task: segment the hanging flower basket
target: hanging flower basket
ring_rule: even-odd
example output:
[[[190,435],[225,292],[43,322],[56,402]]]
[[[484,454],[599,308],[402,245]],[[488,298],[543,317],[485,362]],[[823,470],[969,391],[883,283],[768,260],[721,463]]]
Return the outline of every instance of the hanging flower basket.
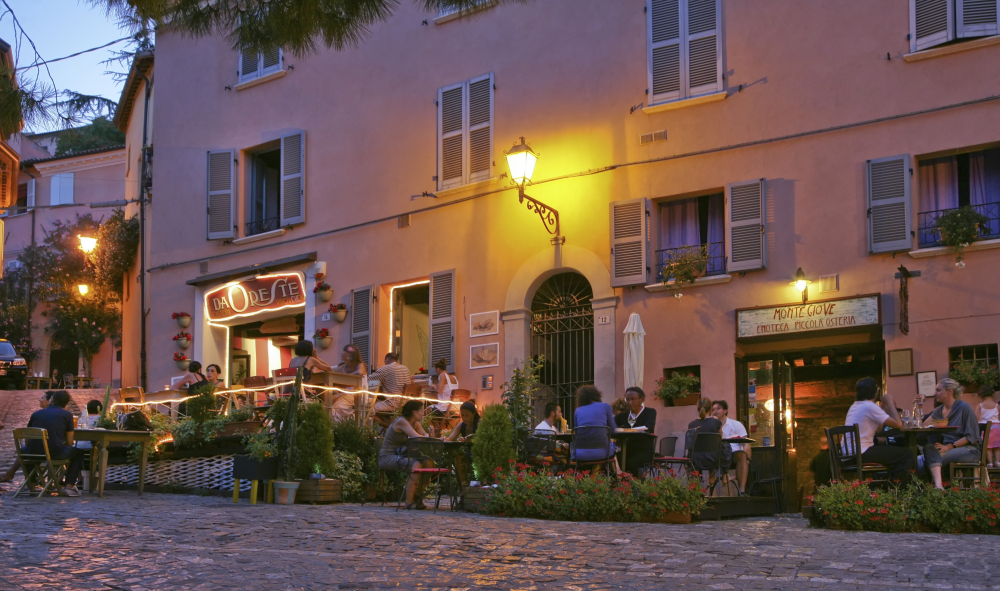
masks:
[[[182,332],[173,337],[174,342],[177,344],[180,349],[185,350],[190,346],[191,342],[191,335],[186,333]]]
[[[700,394],[700,379],[692,374],[675,371],[668,377],[658,379],[655,395],[668,406],[681,406],[697,404]]]
[[[331,304],[329,310],[332,314],[335,320],[339,323],[343,322],[346,318],[347,308],[345,304],[340,303],[338,304]]]
[[[177,365],[179,369],[183,370],[187,370],[191,362],[184,354],[180,353],[174,353],[173,358]]]
[[[191,315],[185,312],[176,312],[172,314],[172,318],[176,320],[178,324],[181,328],[186,328],[190,325],[191,321]]]
[[[988,218],[971,206],[965,206],[946,212],[937,218],[935,228],[939,234],[941,243],[946,246],[952,247],[956,256],[956,266],[964,269],[964,249],[980,238],[982,230],[990,222]]]
[[[329,285],[321,282],[314,288],[314,292],[318,297],[321,301],[326,302],[330,301],[333,297],[334,293]]]

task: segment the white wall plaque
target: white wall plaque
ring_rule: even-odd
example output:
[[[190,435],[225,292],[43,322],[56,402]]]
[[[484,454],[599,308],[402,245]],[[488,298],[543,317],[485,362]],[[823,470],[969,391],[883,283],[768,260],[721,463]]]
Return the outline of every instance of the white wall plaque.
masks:
[[[877,326],[880,322],[878,294],[857,297],[782,306],[737,310],[737,338],[746,338],[761,337],[864,326]]]

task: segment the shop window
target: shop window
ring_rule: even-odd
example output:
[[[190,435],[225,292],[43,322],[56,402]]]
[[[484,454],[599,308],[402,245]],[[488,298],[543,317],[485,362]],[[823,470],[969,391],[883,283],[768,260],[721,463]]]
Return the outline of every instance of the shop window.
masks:
[[[251,172],[250,189],[247,196],[247,220],[244,236],[251,236],[275,230],[280,227],[280,169],[281,153],[280,148],[275,141],[272,149],[247,155]]]
[[[981,237],[1000,237],[1000,147],[937,158],[926,159],[919,162],[917,178],[918,188],[918,237],[921,248],[940,244],[940,235],[936,229],[938,217],[946,213],[962,207],[971,207],[989,220],[980,230]]]
[[[911,50],[915,52],[937,46],[965,41],[975,38],[998,34],[998,16],[997,3],[993,0],[910,0],[910,30]]]
[[[725,229],[725,205],[724,194],[720,193],[665,202],[659,205],[659,246],[656,252],[657,282],[671,279],[663,275],[664,267],[673,261],[699,254],[707,258],[706,275],[715,275],[725,273],[726,268]]]
[[[972,361],[978,364],[993,366],[998,364],[998,344],[985,344],[979,345],[949,348],[949,365],[963,361]]]

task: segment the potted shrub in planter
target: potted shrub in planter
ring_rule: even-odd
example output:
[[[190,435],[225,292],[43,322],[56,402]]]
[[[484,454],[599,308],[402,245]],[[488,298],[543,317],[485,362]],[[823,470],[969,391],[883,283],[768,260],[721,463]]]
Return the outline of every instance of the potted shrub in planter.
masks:
[[[263,426],[263,422],[253,420],[254,416],[252,411],[248,408],[241,408],[232,411],[224,417],[225,423],[219,436],[227,436],[244,435],[257,432]]]
[[[697,404],[700,393],[700,379],[692,374],[674,371],[670,376],[658,379],[655,394],[666,406],[680,406]]]
[[[180,349],[185,350],[190,346],[191,342],[191,336],[187,333],[181,332],[173,337],[173,341],[177,344]]]
[[[270,431],[261,429],[244,437],[242,443],[248,454],[234,456],[233,471],[233,477],[243,480],[258,480],[267,481],[276,479],[278,472],[278,462],[277,451],[273,435]]]
[[[956,267],[965,268],[963,250],[970,244],[978,239],[982,230],[989,223],[989,218],[980,213],[971,206],[965,206],[945,212],[937,218],[935,229],[939,232],[941,244],[953,247],[956,257]]]
[[[296,500],[303,503],[338,502],[341,497],[341,481],[336,479],[316,478],[312,475],[334,474],[335,467],[333,452],[334,442],[333,423],[329,414],[321,403],[310,403],[300,407],[296,429],[294,478],[300,480]]]
[[[186,371],[190,365],[190,361],[185,354],[178,352],[173,354],[173,359],[176,363],[179,369]]]
[[[345,304],[341,303],[331,304],[329,310],[335,319],[339,324],[345,320],[347,312],[347,308]]]
[[[693,284],[697,278],[701,277],[706,273],[708,264],[708,253],[706,245],[695,245],[673,249],[662,270],[663,284],[668,284],[671,279],[675,282],[671,285],[678,290],[684,283]]]
[[[178,325],[182,328],[186,328],[190,325],[191,321],[191,315],[185,312],[175,312],[172,314],[172,318],[177,321]]]
[[[334,295],[333,291],[329,285],[324,282],[319,282],[316,286],[313,291],[318,297],[321,301],[326,302],[330,301]]]
[[[947,376],[959,382],[965,387],[965,392],[976,394],[982,385],[989,385],[995,388],[1000,384],[1000,371],[996,365],[989,365],[984,362],[978,362],[971,360],[962,360],[951,365]]]
[[[633,497],[638,506],[635,510],[642,521],[656,523],[690,523],[693,514],[698,514],[707,502],[699,481],[694,478],[655,477],[643,479],[629,479]]]
[[[327,328],[323,328],[316,331],[313,336],[313,340],[321,349],[325,349],[329,348],[332,344],[332,339]]]

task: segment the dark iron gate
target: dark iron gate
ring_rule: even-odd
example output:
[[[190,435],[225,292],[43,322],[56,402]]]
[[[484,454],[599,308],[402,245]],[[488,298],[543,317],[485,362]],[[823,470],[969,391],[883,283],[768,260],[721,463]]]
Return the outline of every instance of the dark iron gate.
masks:
[[[586,278],[577,273],[568,272],[552,276],[539,287],[532,301],[531,352],[536,359],[540,356],[544,356],[544,365],[540,373],[541,391],[535,402],[536,415],[541,418],[545,404],[551,401],[559,402],[564,415],[571,424],[575,406],[574,393],[579,386],[594,383],[594,321],[591,300],[593,296],[592,288]]]

